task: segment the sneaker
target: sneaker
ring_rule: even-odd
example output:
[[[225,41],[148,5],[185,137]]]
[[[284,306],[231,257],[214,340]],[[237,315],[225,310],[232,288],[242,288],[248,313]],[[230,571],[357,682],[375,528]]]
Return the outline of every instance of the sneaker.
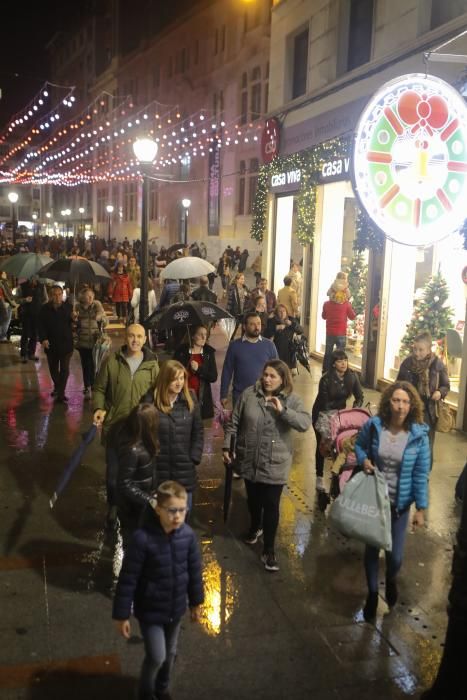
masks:
[[[273,572],[279,571],[279,565],[276,557],[274,553],[265,553],[261,556],[261,560],[263,563],[266,570]]]
[[[244,538],[244,543],[252,545],[256,543],[263,533],[263,529],[259,529],[255,531],[250,531]]]
[[[324,482],[324,478],[321,476],[317,476],[316,479],[316,490],[320,491],[324,491],[325,489]]]
[[[236,479],[240,479],[242,478],[240,474],[239,474],[235,471],[233,471],[232,474],[233,478]]]

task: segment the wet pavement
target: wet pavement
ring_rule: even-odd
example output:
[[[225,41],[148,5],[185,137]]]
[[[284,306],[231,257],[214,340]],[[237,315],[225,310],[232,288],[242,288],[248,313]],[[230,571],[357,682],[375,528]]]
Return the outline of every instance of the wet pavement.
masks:
[[[366,591],[362,560],[363,547],[333,532],[318,507],[315,488],[313,431],[296,436],[293,470],[282,500],[277,552],[281,568],[277,574],[266,573],[259,560],[261,545],[247,547],[240,538],[248,523],[243,483],[235,480],[231,514],[225,527],[222,510],[224,468],[220,456],[222,434],[220,428],[209,421],[192,523],[201,543],[207,599],[201,626],[184,621],[172,690],[177,700],[206,698],[292,700],[312,697],[321,700],[392,700],[416,696],[433,681],[442,651],[453,541],[461,511],[453,498],[454,483],[466,459],[467,439],[462,433],[437,434],[434,467],[430,483],[431,505],[427,530],[408,535],[405,559],[400,579],[400,604],[389,614],[382,585],[376,626],[362,622],[362,608]],[[69,406],[55,405],[50,395],[51,383],[42,351],[39,364],[21,365],[14,345],[0,345],[1,469],[0,538],[0,699],[134,698],[143,649],[136,623],[129,643],[116,635],[111,618],[111,599],[114,576],[119,569],[121,548],[118,533],[108,534],[103,527],[106,513],[103,450],[95,439],[74,477],[52,511],[48,503],[65,463],[91,421],[91,405],[83,399],[79,358],[74,356],[67,391]],[[294,383],[310,411],[320,376],[320,366],[313,362],[311,376],[303,370]],[[226,339],[218,331],[213,336],[220,368]],[[377,392],[365,391],[367,401],[377,402]]]

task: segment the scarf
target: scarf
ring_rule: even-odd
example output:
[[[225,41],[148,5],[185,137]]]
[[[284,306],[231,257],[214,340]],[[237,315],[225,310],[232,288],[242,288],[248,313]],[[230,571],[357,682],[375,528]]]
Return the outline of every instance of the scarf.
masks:
[[[431,395],[429,384],[429,367],[435,358],[433,353],[429,353],[424,359],[418,360],[412,356],[411,361],[410,370],[417,378],[417,390],[422,398],[429,398]]]

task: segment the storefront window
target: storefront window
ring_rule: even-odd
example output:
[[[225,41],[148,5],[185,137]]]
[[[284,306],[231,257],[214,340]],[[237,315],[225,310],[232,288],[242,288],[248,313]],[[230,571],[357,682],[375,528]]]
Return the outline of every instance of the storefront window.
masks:
[[[300,264],[303,257],[303,247],[294,233],[296,229],[297,211],[296,197],[293,195],[277,197],[276,206],[276,216],[275,237],[273,271],[272,287],[275,293],[284,286],[283,282],[284,278],[290,271],[292,262]]]
[[[467,294],[467,288],[462,279],[462,271],[467,264],[467,252],[463,248],[463,242],[460,235],[454,234],[426,249],[415,248],[388,242],[386,246],[385,285],[385,295],[387,299],[386,319],[386,340],[384,356],[384,379],[395,380],[402,359],[401,352],[401,342],[413,313],[414,301],[422,296],[423,289],[432,275],[439,271],[446,281],[449,291],[448,305],[452,310],[452,327],[448,332],[446,343],[434,343],[433,349],[447,365],[451,388],[448,400],[457,405],[462,345],[464,338],[465,307]]]

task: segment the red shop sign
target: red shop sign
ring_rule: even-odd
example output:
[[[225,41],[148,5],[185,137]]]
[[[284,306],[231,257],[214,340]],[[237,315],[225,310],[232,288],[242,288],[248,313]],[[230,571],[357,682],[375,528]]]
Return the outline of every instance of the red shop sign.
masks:
[[[280,137],[280,126],[278,120],[275,118],[267,119],[262,133],[261,144],[261,152],[263,163],[269,164],[279,153]]]

